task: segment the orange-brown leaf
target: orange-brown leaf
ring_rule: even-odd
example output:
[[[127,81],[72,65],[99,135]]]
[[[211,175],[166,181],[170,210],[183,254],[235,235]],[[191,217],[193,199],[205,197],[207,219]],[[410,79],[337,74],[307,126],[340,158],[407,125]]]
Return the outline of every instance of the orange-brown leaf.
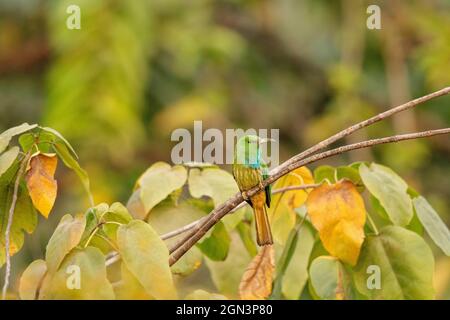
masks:
[[[52,155],[37,154],[39,155],[33,157],[30,162],[30,167],[26,176],[27,187],[34,206],[43,216],[47,218],[54,204],[57,193],[57,182],[54,178],[57,165],[57,156]]]
[[[243,275],[239,287],[240,298],[244,300],[256,300],[268,298],[272,290],[272,284],[275,266],[274,250],[272,245],[268,246],[263,246],[257,255],[256,255],[248,266]]]
[[[326,250],[333,256],[351,265],[355,265],[358,259],[360,249],[364,239],[364,232],[363,228],[365,223],[366,213],[363,199],[352,182],[348,181],[343,181],[332,185],[324,184],[314,190],[310,193],[306,203],[309,215],[312,223],[319,233],[320,238]]]

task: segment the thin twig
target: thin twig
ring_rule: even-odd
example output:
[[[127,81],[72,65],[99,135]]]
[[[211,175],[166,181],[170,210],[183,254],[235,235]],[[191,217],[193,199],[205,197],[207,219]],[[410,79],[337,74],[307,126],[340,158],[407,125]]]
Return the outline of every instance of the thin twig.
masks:
[[[327,151],[313,155],[305,159],[300,159],[296,161],[290,161],[281,165],[281,169],[275,171],[274,175],[265,180],[259,185],[247,191],[247,196],[252,196],[270,184],[289,172],[294,170],[300,167],[329,157],[347,152],[353,150],[364,148],[376,145],[395,142],[432,136],[446,134],[450,134],[450,127],[444,129],[432,130],[415,133],[399,135],[376,139],[369,140],[340,147]],[[168,261],[171,266],[177,261],[198,241],[222,218],[234,208],[240,204],[243,200],[242,195],[239,193],[227,201],[213,210],[209,216],[211,217],[200,226],[196,226],[187,236],[182,239],[183,243],[173,254]]]
[[[161,239],[164,240],[166,240],[174,237],[185,232],[190,230],[200,223],[203,222],[208,219],[208,215],[194,221],[191,223],[180,228],[162,235],[161,234]]]
[[[17,174],[16,180],[15,181],[13,193],[11,205],[9,210],[7,226],[5,232],[5,244],[6,266],[3,289],[2,290],[2,299],[5,300],[7,292],[9,285],[9,281],[11,269],[10,243],[10,236],[14,213],[17,201],[20,182],[26,168],[30,155],[29,151],[23,159]]]
[[[105,264],[107,267],[111,265],[120,260],[121,257],[120,256],[118,252],[111,252],[106,258],[106,262]]]

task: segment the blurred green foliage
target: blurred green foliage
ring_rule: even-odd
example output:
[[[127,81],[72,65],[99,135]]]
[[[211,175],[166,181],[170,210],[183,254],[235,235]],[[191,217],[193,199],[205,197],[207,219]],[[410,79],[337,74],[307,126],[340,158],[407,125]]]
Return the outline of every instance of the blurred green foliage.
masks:
[[[355,122],[375,113],[450,84],[450,3],[446,0],[383,1],[243,0],[141,0],[137,1],[103,0],[1,0],[0,5],[0,132],[21,122],[40,123],[54,127],[72,142],[90,176],[96,203],[126,200],[139,173],[150,164],[160,160],[169,161],[171,147],[170,132],[179,127],[192,128],[193,120],[203,120],[204,128],[280,128],[280,160],[285,159],[325,137]],[[447,136],[354,152],[327,161],[336,166],[358,160],[375,160],[393,168],[412,185],[429,199],[449,226],[450,220],[450,144]],[[450,97],[443,97],[351,137],[347,142],[395,133],[450,126]],[[82,190],[76,189],[75,177],[66,174],[61,181],[56,213],[45,226],[40,226],[34,236],[42,241],[25,241],[27,249],[16,257],[17,274],[31,258],[41,258],[51,232],[64,212],[86,209]],[[366,29],[366,9],[369,4],[379,4],[382,15],[382,30]],[[68,3],[81,7],[81,30],[67,30],[65,22]],[[437,260],[439,283],[450,283],[448,260]],[[439,288],[442,297],[449,297],[449,287]]]

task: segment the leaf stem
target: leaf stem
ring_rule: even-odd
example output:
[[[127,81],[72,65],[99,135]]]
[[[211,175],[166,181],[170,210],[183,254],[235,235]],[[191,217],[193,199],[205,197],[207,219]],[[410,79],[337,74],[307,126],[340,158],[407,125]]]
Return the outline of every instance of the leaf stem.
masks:
[[[116,225],[121,226],[124,224],[114,221],[106,221],[101,224],[107,225],[105,224],[112,224]]]
[[[368,212],[366,212],[367,220],[368,220],[372,230],[374,231],[377,236],[379,233],[378,229],[375,223]]]
[[[90,235],[85,244],[84,247],[85,248],[87,247],[92,239],[95,235],[98,230],[99,230],[99,226],[97,225]]]

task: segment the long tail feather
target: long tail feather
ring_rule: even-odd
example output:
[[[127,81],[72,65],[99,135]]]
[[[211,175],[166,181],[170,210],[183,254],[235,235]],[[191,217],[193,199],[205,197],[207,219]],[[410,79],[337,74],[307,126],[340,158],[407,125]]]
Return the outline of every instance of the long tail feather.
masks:
[[[254,205],[254,211],[256,224],[257,242],[259,246],[269,245],[273,244],[273,242],[271,230],[268,216],[266,210],[266,208],[264,204],[260,205]]]

